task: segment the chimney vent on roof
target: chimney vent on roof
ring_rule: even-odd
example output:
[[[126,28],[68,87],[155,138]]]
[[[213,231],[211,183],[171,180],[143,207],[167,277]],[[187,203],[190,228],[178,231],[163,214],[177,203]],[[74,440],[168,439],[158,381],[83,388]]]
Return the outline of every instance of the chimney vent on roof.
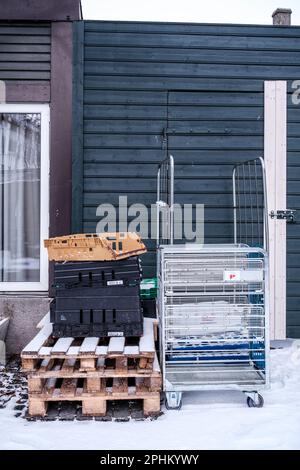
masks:
[[[272,15],[273,19],[273,25],[290,26],[291,24],[291,18],[292,10],[290,9],[281,8],[277,8]]]

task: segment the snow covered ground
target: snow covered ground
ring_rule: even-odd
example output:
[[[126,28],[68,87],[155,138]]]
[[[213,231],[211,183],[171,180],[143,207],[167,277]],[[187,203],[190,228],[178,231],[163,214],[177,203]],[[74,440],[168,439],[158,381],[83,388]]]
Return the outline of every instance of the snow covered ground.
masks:
[[[14,409],[15,401],[11,400],[6,408],[0,411],[0,449],[156,449],[300,449],[300,340],[296,340],[288,347],[271,351],[271,390],[264,392],[265,407],[261,409],[248,408],[245,403],[245,398],[240,392],[212,393],[196,393],[184,394],[182,411],[165,411],[164,415],[155,421],[103,422],[90,421],[55,422],[29,422],[21,418],[16,418]]]

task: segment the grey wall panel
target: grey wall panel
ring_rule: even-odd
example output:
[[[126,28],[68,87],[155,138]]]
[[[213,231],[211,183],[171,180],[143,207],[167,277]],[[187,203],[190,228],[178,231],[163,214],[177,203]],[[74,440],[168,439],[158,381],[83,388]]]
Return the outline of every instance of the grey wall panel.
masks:
[[[235,163],[263,155],[264,115],[264,80],[288,80],[288,207],[300,209],[300,107],[292,103],[292,81],[299,78],[300,56],[300,27],[281,28],[268,26],[111,22],[86,21],[80,37],[82,60],[82,69],[76,65],[75,72],[82,81],[83,119],[79,140],[83,164],[81,171],[82,182],[81,207],[77,214],[75,226],[87,232],[95,230],[97,221],[96,210],[100,203],[118,204],[118,195],[127,196],[128,204],[143,203],[149,208],[155,202],[156,192],[155,176],[157,164],[165,155],[163,147],[163,130],[168,127],[168,144],[176,163],[176,202],[205,204],[205,242],[231,242],[233,236],[231,182],[231,169]],[[288,225],[287,255],[288,285],[287,312],[288,336],[300,335],[300,295],[300,224]],[[147,241],[149,251],[143,258],[144,273],[148,275],[155,273],[155,242]]]
[[[193,48],[207,49],[214,48],[224,50],[248,50],[246,49],[263,50],[296,51],[300,50],[298,41],[299,35],[299,28],[295,28],[295,36],[287,37],[261,36],[258,35],[254,36],[247,35],[233,36],[221,34],[210,34],[206,35],[194,34],[181,34],[174,31],[173,33],[149,34],[132,32],[128,33],[119,33],[111,32],[108,34],[105,32],[86,32],[86,46],[103,46],[138,47],[154,47]]]
[[[0,80],[4,80],[7,82],[30,82],[49,83],[50,79],[51,49],[51,29],[50,24],[32,23],[8,23],[0,22]]]
[[[120,32],[141,33],[145,34],[149,33],[154,34],[160,33],[169,34],[194,34],[206,36],[210,34],[225,36],[239,36],[246,37],[250,36],[259,37],[293,37],[299,35],[300,26],[296,26],[288,28],[277,28],[267,25],[254,25],[232,24],[226,24],[186,23],[143,22],[102,22],[99,29],[99,22],[91,21],[85,21],[86,31],[93,31],[105,33],[115,33]]]

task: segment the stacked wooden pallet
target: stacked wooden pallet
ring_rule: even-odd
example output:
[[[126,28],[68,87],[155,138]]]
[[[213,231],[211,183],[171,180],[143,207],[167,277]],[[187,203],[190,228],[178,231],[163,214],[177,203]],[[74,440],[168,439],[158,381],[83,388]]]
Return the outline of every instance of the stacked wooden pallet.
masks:
[[[48,402],[55,401],[82,401],[82,414],[88,416],[105,416],[107,401],[112,400],[143,400],[144,416],[157,414],[160,410],[160,393],[162,381],[160,369],[155,350],[155,335],[156,323],[150,319],[144,319],[144,335],[139,338],[114,337],[110,338],[52,338],[52,325],[46,323],[35,337],[24,349],[22,353],[22,367],[28,377],[29,405],[29,416],[46,416]]]

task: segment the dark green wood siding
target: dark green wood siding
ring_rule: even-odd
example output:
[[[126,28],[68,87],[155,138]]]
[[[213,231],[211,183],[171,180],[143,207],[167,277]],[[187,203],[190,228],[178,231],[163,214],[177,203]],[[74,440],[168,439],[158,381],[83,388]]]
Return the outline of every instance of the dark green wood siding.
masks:
[[[50,24],[45,23],[18,23],[0,22],[0,80],[12,82],[25,82],[32,81],[42,83],[47,83],[50,79],[51,41],[51,29]]]
[[[163,157],[163,130],[166,126],[174,133],[169,135],[169,148],[176,160],[176,197],[178,202],[205,203],[205,239],[207,243],[232,241],[233,229],[231,202],[231,171],[233,163],[263,155],[263,96],[264,80],[288,80],[288,207],[300,210],[300,106],[293,105],[291,99],[291,82],[300,78],[300,27],[143,23],[86,21],[75,25],[75,41],[77,52],[74,81],[84,85],[75,88],[74,101],[75,122],[74,143],[75,167],[73,183],[75,193],[73,226],[75,230],[94,231],[97,223],[96,208],[101,203],[117,203],[119,194],[128,196],[128,203],[141,202],[149,205],[155,202],[156,181],[156,165]],[[300,337],[300,224],[288,225],[287,286],[287,335]],[[154,242],[148,242],[149,252],[143,256],[144,271],[148,275],[154,272]]]

